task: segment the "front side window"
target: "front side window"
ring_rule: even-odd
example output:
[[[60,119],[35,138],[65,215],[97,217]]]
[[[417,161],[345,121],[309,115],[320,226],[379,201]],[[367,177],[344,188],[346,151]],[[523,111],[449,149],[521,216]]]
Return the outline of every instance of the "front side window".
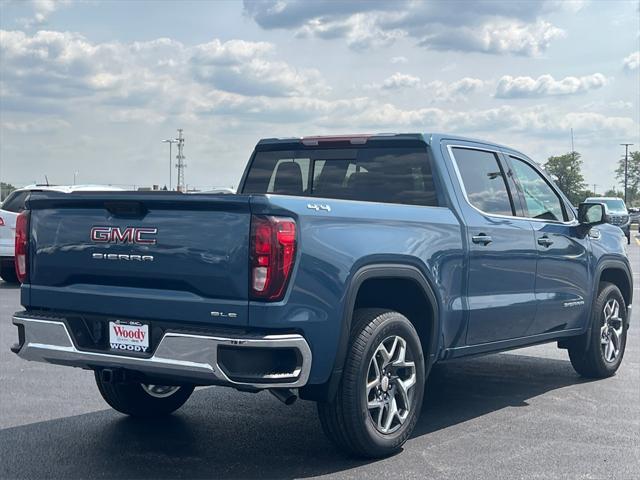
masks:
[[[562,221],[566,220],[561,199],[542,176],[531,166],[527,163],[515,157],[510,157],[515,174],[523,191],[528,217],[543,220]]]
[[[330,148],[302,146],[296,150],[256,151],[242,193],[263,194],[267,193],[388,203],[394,203],[427,206],[438,206],[438,200],[426,147],[393,147],[361,146],[349,148]]]
[[[454,148],[453,152],[469,202],[475,207],[486,213],[513,216],[514,212],[504,173],[494,152],[462,148]]]

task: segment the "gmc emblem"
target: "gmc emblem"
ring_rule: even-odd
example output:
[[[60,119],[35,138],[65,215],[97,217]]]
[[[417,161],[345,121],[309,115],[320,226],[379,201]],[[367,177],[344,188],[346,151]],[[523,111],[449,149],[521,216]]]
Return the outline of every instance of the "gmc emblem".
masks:
[[[90,236],[92,241],[96,243],[115,243],[130,244],[155,245],[157,242],[155,238],[148,238],[157,234],[158,228],[127,227],[122,229],[118,227],[108,226],[96,226],[91,228]]]

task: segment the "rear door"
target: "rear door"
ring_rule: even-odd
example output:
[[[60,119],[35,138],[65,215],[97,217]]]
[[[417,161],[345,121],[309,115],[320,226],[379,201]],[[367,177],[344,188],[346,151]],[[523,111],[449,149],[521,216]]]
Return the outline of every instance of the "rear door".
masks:
[[[510,154],[507,159],[511,165],[518,188],[522,196],[525,212],[535,232],[538,259],[536,285],[536,296],[539,301],[536,319],[527,333],[532,335],[581,327],[589,312],[591,277],[589,265],[588,245],[589,239],[580,233],[578,223],[573,213],[553,186],[530,160]]]
[[[197,323],[244,325],[247,321],[248,291],[248,253],[250,222],[249,198],[241,196],[115,193],[82,193],[60,194],[32,194],[30,199],[32,240],[35,247],[31,249],[30,307],[150,319]]]
[[[535,319],[536,306],[535,287],[537,256],[533,229],[529,221],[515,216],[520,209],[519,198],[513,193],[514,185],[510,178],[508,168],[503,162],[501,153],[487,146],[465,143],[449,144],[447,150],[453,161],[461,188],[461,208],[467,228],[466,234],[469,247],[469,267],[467,293],[468,301],[468,316],[467,345],[475,345],[516,338],[524,336]]]

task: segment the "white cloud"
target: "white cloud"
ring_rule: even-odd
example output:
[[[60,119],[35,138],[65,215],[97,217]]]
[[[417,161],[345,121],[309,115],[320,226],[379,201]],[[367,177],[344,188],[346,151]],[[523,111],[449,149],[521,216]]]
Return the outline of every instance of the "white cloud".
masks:
[[[480,110],[473,109],[465,111],[430,107],[411,109],[403,109],[389,103],[381,104],[370,102],[362,110],[340,118],[339,123],[333,122],[334,127],[345,125],[374,129],[396,131],[415,129],[419,131],[444,131],[473,136],[500,135],[507,140],[509,134],[517,133],[546,138],[557,138],[566,136],[572,127],[583,135],[610,134],[616,138],[627,135],[635,135],[638,129],[638,124],[628,117],[608,116],[593,112],[567,112],[544,105],[523,109],[509,106]]]
[[[437,80],[425,83],[418,77],[413,75],[397,72],[384,80],[381,84],[368,84],[365,88],[386,90],[390,91],[408,89],[422,89],[427,91],[432,102],[443,101],[463,100],[469,95],[479,91],[484,87],[485,82],[479,79],[467,77],[461,79],[450,83]]]
[[[480,91],[484,87],[485,82],[479,79],[466,77],[448,84],[443,82],[437,81],[431,82],[425,87],[429,90],[434,92],[433,97],[438,99],[447,100],[459,100],[464,99],[469,95]]]
[[[495,96],[498,98],[536,98],[550,96],[570,95],[574,94],[583,93],[587,91],[601,88],[609,83],[606,77],[600,73],[579,77],[569,76],[557,81],[553,76],[548,74],[540,76],[536,79],[527,76],[515,77],[507,75],[501,77],[497,84]]]
[[[167,115],[162,114],[155,110],[142,108],[137,109],[133,108],[132,109],[120,108],[108,114],[108,120],[113,123],[144,124],[151,124],[151,125],[163,123],[167,119]]]
[[[348,46],[355,50],[365,50],[378,47],[387,46],[406,35],[402,29],[389,29],[381,28],[378,24],[379,13],[356,13],[343,20],[327,21],[324,19],[313,19],[309,21],[297,31],[296,35],[301,38],[308,37],[316,37],[326,39],[345,38]]]
[[[628,71],[633,71],[637,70],[640,66],[640,51],[636,51],[624,58],[623,63],[624,68]]]
[[[586,104],[581,107],[582,110],[594,110],[598,111],[619,110],[631,110],[633,107],[633,103],[629,101],[618,100],[616,101],[600,101],[590,102]]]
[[[328,88],[318,72],[297,69],[277,58],[274,46],[268,43],[233,40],[225,42],[217,40],[189,47],[167,38],[127,44],[112,42],[94,43],[75,33],[43,31],[30,35],[20,32],[0,31],[0,48],[6,73],[0,83],[0,91],[14,103],[25,102],[36,108],[43,104],[94,111],[102,107],[102,118],[117,123],[159,124],[170,118],[194,122],[210,117],[230,119],[227,124],[252,122],[289,125],[298,129],[300,121],[309,127],[356,129],[377,126],[396,131],[408,127],[471,133],[497,130],[555,134],[574,127],[593,132],[594,127],[633,133],[634,121],[625,117],[613,117],[590,111],[571,113],[540,107],[523,109],[506,106],[488,109],[451,110],[431,107],[432,103],[463,100],[487,87],[487,83],[481,79],[466,77],[452,82],[426,81],[413,74],[396,72],[378,84],[369,85],[380,92],[402,89],[419,89],[430,94],[421,101],[424,106],[408,109],[372,97],[343,98],[326,95]],[[555,80],[552,76],[530,77],[503,77],[498,84],[496,96],[510,97],[570,94],[601,87],[607,81],[602,74],[595,74],[584,77]],[[2,126],[8,131],[23,132],[65,127],[60,121],[49,123],[11,123]]]
[[[408,63],[408,59],[406,57],[402,56],[391,57],[390,62],[393,64],[404,64]]]
[[[381,88],[389,90],[393,90],[407,88],[415,88],[421,86],[421,81],[419,77],[407,74],[396,72],[382,82]]]
[[[21,109],[46,100],[48,104],[57,103],[62,108],[71,107],[71,102],[77,98],[92,104],[108,104],[134,108],[153,106],[174,114],[187,109],[208,94],[234,93],[249,96],[277,96],[321,95],[329,90],[317,70],[299,70],[282,61],[274,58],[274,47],[270,43],[235,40],[223,42],[218,39],[191,47],[167,38],[127,44],[114,42],[92,43],[81,35],[69,32],[39,31],[31,35],[18,31],[0,31],[0,54],[3,60],[3,73],[0,86],[10,99],[5,108]]]
[[[50,117],[52,118],[42,117],[34,120],[18,122],[14,121],[4,121],[0,123],[0,127],[10,132],[26,134],[35,134],[50,133],[71,127],[69,123],[63,119]]]
[[[71,0],[29,0],[33,11],[33,17],[21,19],[21,22],[25,28],[29,28],[45,24],[52,13],[62,7],[70,5]]]
[[[294,96],[304,93],[316,93],[327,89],[318,71],[314,70],[301,71],[290,66],[284,62],[271,60],[269,56],[273,50],[273,45],[263,42],[250,42],[239,40],[231,40],[223,43],[217,39],[209,43],[196,46],[189,62],[197,79],[221,90],[252,96],[258,95],[275,96]]]
[[[198,63],[221,66],[237,65],[263,56],[273,51],[273,45],[266,42],[253,42],[241,40],[230,40],[226,42],[222,42],[217,38],[212,41],[204,44],[197,45],[194,49],[193,60]]]
[[[300,36],[313,36],[324,39],[345,39],[348,46],[359,50],[391,44],[399,38],[410,37],[418,40],[419,45],[436,50],[454,50],[480,52],[494,54],[511,54],[531,56],[539,56],[546,50],[552,41],[566,35],[563,30],[540,18],[544,14],[560,10],[579,11],[583,2],[560,2],[553,0],[538,2],[481,2],[467,1],[445,2],[419,2],[407,0],[400,0],[393,2],[354,2],[316,1],[310,3],[299,0],[245,0],[245,13],[264,29],[292,29]]]
[[[438,50],[450,50],[499,54],[511,54],[527,56],[540,56],[548,47],[552,40],[566,36],[564,31],[545,21],[539,21],[531,24],[512,22],[488,23],[479,27],[473,27],[443,28],[427,35],[420,41],[419,45]]]

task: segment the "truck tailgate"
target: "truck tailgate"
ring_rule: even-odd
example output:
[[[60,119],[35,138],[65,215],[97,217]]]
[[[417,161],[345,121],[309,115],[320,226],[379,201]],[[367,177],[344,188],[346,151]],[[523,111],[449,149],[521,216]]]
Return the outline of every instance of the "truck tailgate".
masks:
[[[30,275],[26,306],[32,308],[46,307],[51,309],[149,319],[244,326],[247,322],[248,294],[248,252],[251,214],[248,196],[194,195],[137,192],[109,193],[83,193],[68,194],[35,194],[29,199],[31,240]]]

